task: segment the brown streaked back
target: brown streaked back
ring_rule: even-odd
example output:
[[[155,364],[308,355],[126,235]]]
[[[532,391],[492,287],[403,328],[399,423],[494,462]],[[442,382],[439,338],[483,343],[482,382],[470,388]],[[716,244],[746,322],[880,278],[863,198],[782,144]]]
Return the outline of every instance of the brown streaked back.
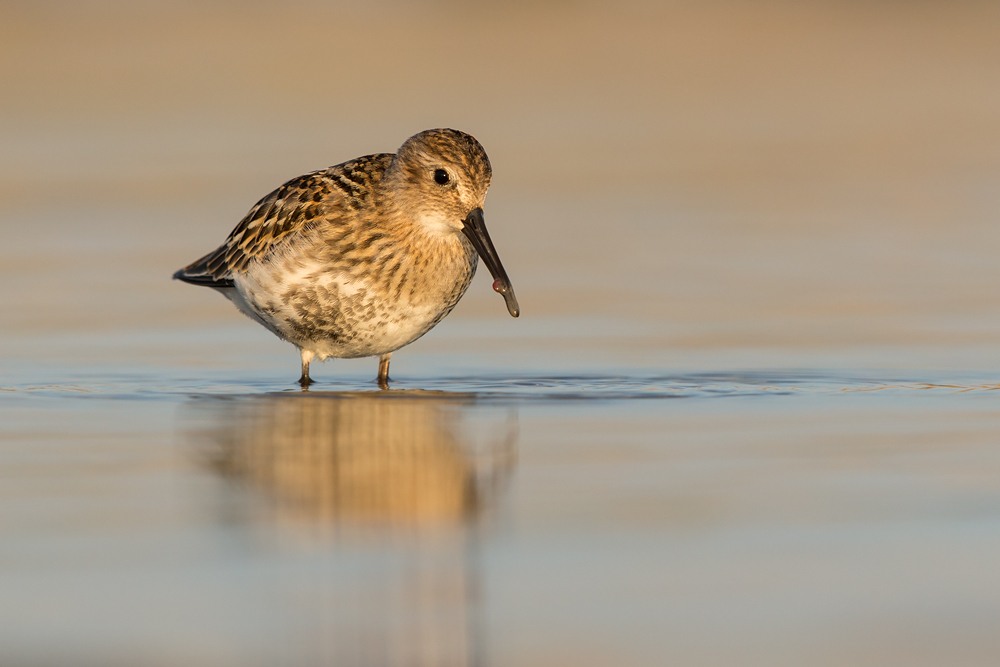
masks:
[[[394,154],[375,154],[356,159],[325,169],[294,178],[263,198],[252,208],[231,233],[224,244],[210,253],[175,273],[173,277],[189,283],[215,287],[231,287],[233,275],[244,270],[251,259],[263,259],[289,234],[308,230],[320,222],[345,212],[357,210],[370,205],[383,173],[393,159]]]

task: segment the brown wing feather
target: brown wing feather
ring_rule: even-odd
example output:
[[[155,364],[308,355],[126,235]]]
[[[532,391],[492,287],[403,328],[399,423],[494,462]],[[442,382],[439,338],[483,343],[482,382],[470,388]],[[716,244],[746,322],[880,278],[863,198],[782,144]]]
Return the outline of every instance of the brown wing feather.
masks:
[[[361,158],[292,179],[257,202],[231,233],[223,245],[174,274],[174,278],[197,284],[219,287],[231,286],[233,275],[243,270],[251,260],[264,258],[282,239],[295,232],[303,231],[323,220],[337,215],[339,210],[359,209],[369,203],[373,190],[392,158],[393,154],[378,154]]]

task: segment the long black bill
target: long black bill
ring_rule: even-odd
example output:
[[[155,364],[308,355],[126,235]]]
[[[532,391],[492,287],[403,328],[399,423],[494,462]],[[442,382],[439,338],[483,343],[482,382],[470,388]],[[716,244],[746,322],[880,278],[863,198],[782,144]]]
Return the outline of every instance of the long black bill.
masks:
[[[494,279],[493,289],[503,296],[509,312],[514,318],[519,316],[519,307],[512,286],[489,235],[485,225],[482,208],[475,208],[464,221],[463,231],[473,245]]]

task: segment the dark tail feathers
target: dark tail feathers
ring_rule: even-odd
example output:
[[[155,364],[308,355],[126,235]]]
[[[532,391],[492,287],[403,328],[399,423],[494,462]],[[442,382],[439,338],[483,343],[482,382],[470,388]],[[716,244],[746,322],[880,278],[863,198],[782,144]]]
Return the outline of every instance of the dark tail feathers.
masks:
[[[181,269],[173,274],[173,279],[196,285],[217,288],[225,288],[234,286],[233,280],[228,278],[216,279],[209,274],[189,273],[187,269]]]
[[[191,264],[177,271],[172,275],[173,279],[196,285],[217,288],[228,288],[234,286],[233,280],[229,277],[215,277],[209,267],[210,260],[214,260],[219,253],[218,249]]]

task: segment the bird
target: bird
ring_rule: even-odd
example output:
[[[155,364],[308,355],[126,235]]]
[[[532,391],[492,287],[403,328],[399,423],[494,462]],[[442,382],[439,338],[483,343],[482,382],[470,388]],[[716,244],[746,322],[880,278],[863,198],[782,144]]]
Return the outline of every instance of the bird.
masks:
[[[175,280],[216,289],[243,313],[298,349],[301,357],[300,385],[305,389],[314,382],[309,375],[310,362],[330,358],[379,357],[377,384],[386,390],[391,353],[419,339],[451,312],[472,282],[480,257],[493,277],[493,289],[503,296],[509,314],[516,318],[520,312],[514,290],[485,225],[483,210],[493,171],[485,149],[473,136],[451,128],[425,130],[407,139],[396,153],[375,153],[293,178],[259,200],[239,223],[221,246],[173,274]]]

